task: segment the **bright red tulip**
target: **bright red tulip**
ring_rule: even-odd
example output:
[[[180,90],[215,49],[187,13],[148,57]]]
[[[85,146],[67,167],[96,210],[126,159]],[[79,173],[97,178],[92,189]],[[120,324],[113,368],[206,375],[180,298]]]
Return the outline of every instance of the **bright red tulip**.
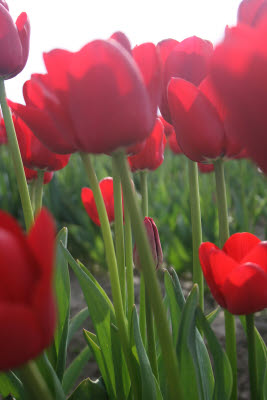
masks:
[[[13,113],[13,121],[15,128],[19,145],[23,163],[27,168],[32,169],[37,169],[50,171],[54,171],[59,170],[65,167],[69,161],[70,155],[66,155],[58,154],[52,152],[45,146],[39,140],[21,118],[16,115],[16,113]],[[16,108],[17,104],[9,101],[11,108]]]
[[[178,77],[183,79],[197,86],[198,86],[208,73],[209,64],[213,51],[213,47],[212,43],[206,40],[194,36],[186,39],[176,45],[171,39],[159,43],[158,45],[161,50],[160,53],[163,54],[163,67],[162,76],[163,86],[162,101],[160,107],[161,113],[166,120],[171,123],[172,120],[168,104],[167,93],[168,85],[171,78]],[[160,48],[164,47],[164,51]]]
[[[24,170],[27,181],[27,183],[31,183],[33,181],[37,179],[38,175],[38,171],[30,169],[24,166]],[[46,172],[45,171],[44,176],[43,184],[47,184],[52,180],[53,176],[53,172]]]
[[[1,260],[0,267],[1,274],[0,289],[0,322],[1,326],[0,335],[0,371],[16,368],[39,355],[52,342],[55,326],[55,308],[52,285],[55,237],[55,229],[53,221],[48,212],[43,209],[37,217],[34,225],[26,237],[20,227],[14,219],[6,213],[0,211],[0,256]]]
[[[208,242],[202,243],[199,250],[200,261],[205,278],[216,301],[230,312],[234,314],[250,314],[261,310],[267,307],[267,241],[262,242],[255,236],[249,233],[245,232],[232,235],[226,242],[222,250],[212,243]]]
[[[3,79],[9,79],[17,75],[25,67],[28,57],[29,51],[30,29],[30,25],[26,12],[21,13],[14,24],[12,17],[11,17],[7,3],[3,0],[0,0],[0,24],[1,28],[0,43],[0,77]]]
[[[234,128],[233,133],[236,140],[247,150],[248,156],[254,160],[265,173],[267,173],[267,137],[266,133],[267,129],[267,115],[266,111],[267,97],[267,43],[265,39],[267,34],[267,16],[262,23],[254,28],[240,24],[236,27],[228,30],[225,40],[215,50],[211,67],[211,74],[214,85],[220,97],[227,107]]]
[[[149,242],[156,269],[160,268],[163,262],[163,256],[159,235],[158,230],[156,225],[152,218],[148,217],[144,217],[144,224]],[[135,244],[133,251],[133,258],[135,267],[141,270],[142,267],[140,261],[138,251]]]
[[[158,168],[162,163],[164,159],[164,152],[166,141],[163,124],[161,123],[160,119],[157,119],[155,125],[151,134],[147,139],[143,148],[140,152],[132,156],[129,156],[128,159],[129,164],[132,171],[133,172],[137,170],[143,170],[147,169],[150,170],[154,170]]]
[[[85,45],[80,51],[74,53],[57,49],[45,54],[44,59],[48,73],[47,75],[33,75],[32,79],[24,87],[24,95],[27,106],[17,106],[15,110],[40,139],[46,145],[53,151],[63,154],[78,151],[93,153],[110,153],[121,147],[128,147],[144,140],[152,130],[156,116],[155,91],[154,85],[149,83],[155,73],[149,76],[149,68],[153,62],[144,68],[141,73],[135,61],[117,41],[112,40],[96,40]],[[147,53],[153,52],[148,45]],[[145,86],[145,80],[149,87],[149,92]],[[39,125],[45,125],[42,130]]]
[[[108,177],[103,179],[99,182],[99,186],[102,194],[106,209],[108,217],[110,223],[114,221],[115,217],[114,210],[114,202],[113,183],[113,179],[110,177]],[[99,218],[95,201],[92,190],[89,188],[83,188],[81,192],[81,198],[86,211],[88,215],[96,225],[100,226],[101,224]]]
[[[265,0],[243,0],[239,6],[238,13],[238,23],[243,23],[252,26],[252,27],[257,25],[266,14],[267,16],[267,1]]]

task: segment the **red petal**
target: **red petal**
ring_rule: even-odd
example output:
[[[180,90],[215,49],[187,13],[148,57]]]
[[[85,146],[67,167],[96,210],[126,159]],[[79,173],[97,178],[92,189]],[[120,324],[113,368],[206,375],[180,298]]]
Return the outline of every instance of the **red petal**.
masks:
[[[21,71],[24,67],[25,66],[28,59],[29,52],[30,38],[30,23],[27,15],[25,12],[21,13],[17,19],[16,24],[18,31],[18,33],[20,40],[22,48],[22,63],[17,73]]]
[[[168,87],[168,99],[173,123],[176,133],[177,141],[185,155],[194,161],[200,162],[209,159],[214,159],[218,157],[223,153],[224,147],[224,129],[223,124],[218,115],[215,109],[198,88],[189,82],[178,78],[172,78]]]
[[[256,26],[262,18],[267,11],[267,4],[266,0],[243,0],[239,6],[238,13],[238,23],[243,23],[247,24],[251,26]]]
[[[260,241],[256,236],[252,234],[247,232],[242,232],[244,233],[237,233],[232,235],[226,242],[223,248],[223,251],[229,256],[233,258],[236,262],[240,263],[243,259]]]
[[[255,264],[251,263],[247,263],[237,266],[228,276],[223,287],[223,291],[226,302],[226,307],[231,313],[239,315],[240,314],[250,314],[261,310],[267,307],[267,274]]]
[[[130,41],[129,40],[126,35],[122,32],[118,31],[118,32],[113,33],[110,38],[111,39],[115,40],[122,46],[131,54],[132,54]]]
[[[85,208],[88,215],[96,225],[101,226],[97,210],[96,205],[93,194],[93,191],[89,188],[82,188],[81,195],[82,202]]]
[[[262,241],[264,242],[260,242],[253,247],[244,257],[241,261],[242,263],[243,264],[247,262],[252,262],[250,263],[256,264],[261,268],[267,273],[267,241]]]

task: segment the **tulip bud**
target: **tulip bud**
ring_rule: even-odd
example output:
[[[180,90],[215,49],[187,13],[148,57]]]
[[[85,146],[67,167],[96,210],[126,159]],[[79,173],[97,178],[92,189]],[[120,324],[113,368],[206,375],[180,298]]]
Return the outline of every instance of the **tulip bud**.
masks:
[[[148,217],[145,217],[144,222],[145,227],[150,245],[156,269],[158,269],[162,264],[163,260],[163,256],[159,235],[158,230],[152,218]],[[135,244],[133,252],[133,258],[136,268],[141,269],[141,265],[138,252]]]

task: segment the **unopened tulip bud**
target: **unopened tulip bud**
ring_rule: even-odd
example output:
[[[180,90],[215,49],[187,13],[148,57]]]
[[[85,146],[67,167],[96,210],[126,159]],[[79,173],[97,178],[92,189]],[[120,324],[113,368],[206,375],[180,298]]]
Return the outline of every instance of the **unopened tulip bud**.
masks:
[[[156,269],[158,269],[162,264],[163,260],[163,256],[159,235],[158,230],[152,218],[148,217],[145,217],[144,222],[144,223],[146,230],[152,253],[152,254],[155,264]],[[136,246],[135,244],[133,252],[133,258],[136,268],[141,269],[141,264]]]

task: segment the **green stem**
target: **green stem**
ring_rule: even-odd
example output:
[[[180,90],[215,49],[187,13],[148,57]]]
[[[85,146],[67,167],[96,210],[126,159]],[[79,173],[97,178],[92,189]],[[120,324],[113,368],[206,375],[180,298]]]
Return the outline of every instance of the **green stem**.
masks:
[[[121,183],[119,174],[117,170],[116,166],[112,160],[113,187],[114,195],[114,201],[115,223],[115,235],[116,255],[119,275],[120,285],[123,305],[125,311],[126,303],[125,266],[124,238],[123,219],[122,199],[121,192]]]
[[[127,162],[123,153],[120,152],[112,154],[120,172],[121,179],[124,197],[127,198],[127,202],[131,216],[131,221],[141,263],[146,284],[148,289],[148,293],[153,311],[162,353],[166,376],[167,384],[169,391],[169,400],[176,400],[183,398],[178,365],[175,350],[173,346],[169,325],[160,290],[156,274],[155,267],[148,239],[145,230],[141,213],[131,181],[130,175]]]
[[[222,159],[218,159],[218,160],[214,162],[215,172],[216,188],[218,209],[219,223],[219,235],[220,245],[222,248],[224,244],[229,237],[229,229],[228,216],[227,201],[225,181],[224,174],[224,165]],[[232,369],[233,381],[231,400],[237,400],[237,361],[236,342],[235,317],[226,310],[224,313],[225,317],[225,329],[226,351]]]
[[[199,288],[199,304],[202,310],[204,309],[204,292],[203,275],[199,260],[199,256],[198,254],[199,248],[202,242],[202,232],[201,219],[200,200],[199,189],[198,172],[197,163],[192,161],[188,158],[188,171],[189,177],[190,195],[191,217],[192,231],[193,253],[193,283],[197,283]]]
[[[248,314],[250,315],[246,315],[246,327],[247,333],[248,351],[249,373],[250,380],[250,384],[251,400],[257,400],[258,398],[257,376],[256,350],[255,345],[255,335],[254,318],[254,314]]]
[[[0,79],[0,101],[6,128],[9,149],[13,162],[17,183],[22,204],[23,212],[27,231],[30,228],[34,221],[34,218],[27,184],[22,161],[19,147],[15,130],[10,110],[7,104],[6,99],[6,95],[4,81],[3,79]]]
[[[131,351],[127,325],[124,312],[119,280],[117,264],[113,242],[108,217],[102,195],[96,175],[91,162],[90,156],[84,153],[80,153],[94,196],[101,224],[101,228],[105,246],[106,256],[110,276],[112,295],[118,328],[124,354],[131,380],[135,399],[140,398],[139,393],[137,372],[135,369]]]
[[[148,356],[153,373],[157,381],[159,381],[158,370],[157,361],[156,346],[154,328],[154,322],[152,308],[150,303],[150,299],[148,294],[148,290],[146,290],[146,316],[147,338],[147,350]]]
[[[132,240],[131,223],[130,216],[125,199],[124,200],[124,204],[125,226],[125,253],[126,269],[127,291],[127,308],[128,316],[131,315],[134,303],[134,292],[133,269],[133,261]]]
[[[35,208],[35,193],[36,193],[35,189],[36,185],[35,186],[36,181],[34,179],[33,181],[29,183],[28,188],[29,186],[29,190],[30,196],[31,204],[33,212],[34,214]]]
[[[35,188],[35,216],[38,214],[42,207],[43,188],[43,184],[44,176],[45,171],[41,170],[38,170],[38,173]]]
[[[25,387],[27,392],[30,396],[30,400],[53,400],[53,396],[49,390],[45,381],[39,371],[37,366],[33,360],[29,362],[19,369],[19,375],[22,382]]]

